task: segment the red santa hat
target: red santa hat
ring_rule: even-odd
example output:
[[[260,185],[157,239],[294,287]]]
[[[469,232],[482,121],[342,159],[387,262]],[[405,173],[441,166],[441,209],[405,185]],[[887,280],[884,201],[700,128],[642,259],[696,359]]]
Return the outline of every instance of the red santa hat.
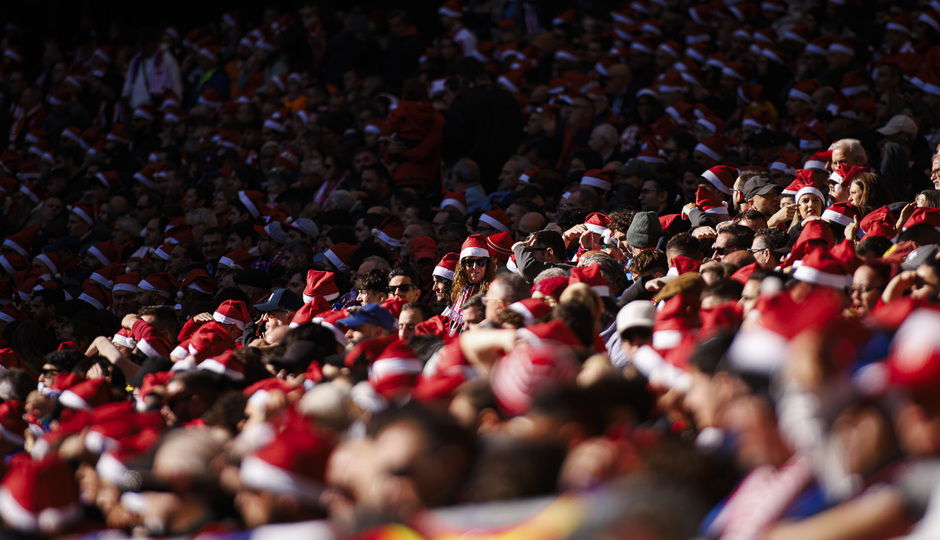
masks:
[[[23,445],[25,441],[25,433],[29,427],[24,417],[26,413],[24,403],[17,401],[7,401],[0,404],[0,438],[12,443],[17,446]]]
[[[736,168],[726,165],[718,165],[705,171],[701,176],[711,184],[722,192],[730,196],[732,187],[739,173]]]
[[[513,303],[509,305],[509,309],[522,317],[525,326],[535,325],[535,321],[544,317],[552,312],[552,306],[540,299],[534,298],[527,298]]]
[[[277,433],[271,442],[256,453],[245,457],[240,467],[240,479],[242,484],[249,488],[279,494],[290,495],[308,503],[318,503],[326,487],[325,480],[327,461],[333,448],[333,441],[323,432],[314,432],[312,428],[299,421],[291,423],[287,428]]]
[[[245,302],[240,300],[226,300],[217,308],[213,314],[213,319],[221,324],[234,324],[242,331],[246,325],[251,320]]]
[[[804,169],[813,170],[825,171],[827,164],[831,161],[832,151],[826,150],[828,151],[819,152],[815,153],[810,159],[804,163]]]
[[[332,308],[331,304],[325,300],[322,296],[314,296],[311,300],[307,301],[295,314],[290,323],[290,328],[295,328],[300,325],[309,323],[320,314],[330,311]],[[337,311],[336,313],[343,313],[343,311]]]
[[[150,275],[140,281],[138,287],[141,291],[154,292],[165,298],[170,298],[178,288],[176,280],[172,275],[166,272],[158,272]]]
[[[589,266],[580,266],[571,269],[568,285],[572,285],[576,283],[584,283],[591,287],[592,290],[602,297],[606,296],[610,296],[610,290],[608,285],[600,270],[600,265],[595,263]]]
[[[796,181],[796,186],[797,190],[794,196],[794,201],[798,202],[803,195],[810,194],[817,196],[824,204],[827,199],[823,192],[824,188],[814,181],[811,174],[798,175]]]
[[[83,202],[79,202],[70,207],[69,210],[92,227],[95,223],[97,218],[97,213],[93,204]]]
[[[585,172],[581,179],[580,184],[584,186],[592,186],[607,191],[611,190],[612,184],[612,178],[615,171],[609,170],[592,169]]]
[[[821,85],[818,80],[811,78],[802,79],[802,80],[791,88],[787,96],[806,102],[810,102],[812,99],[812,94],[821,87]]]
[[[936,330],[940,325],[940,311],[929,308],[922,308],[916,310],[908,316],[898,330],[893,340],[888,361],[890,380],[896,384],[910,388],[916,391],[930,391],[940,380],[940,334]]]
[[[315,270],[309,270],[307,275],[306,286],[303,292],[303,298],[305,302],[310,302],[315,296],[322,296],[326,301],[331,302],[339,297],[339,291],[336,285],[334,273],[330,272]]]
[[[51,536],[63,534],[68,526],[80,519],[82,514],[77,485],[70,467],[53,452],[40,459],[34,459],[28,454],[21,453],[13,457],[9,464],[9,470],[0,486],[0,515],[5,523],[13,529],[26,533]]]
[[[226,351],[233,350],[236,346],[235,340],[227,330],[219,324],[215,322],[208,322],[201,325],[190,337],[183,352],[183,356],[192,355],[199,361],[220,355]]]
[[[512,246],[514,242],[512,238],[508,232],[499,232],[486,238],[487,247],[491,256],[499,261],[506,262],[512,254]]]
[[[187,289],[191,289],[201,294],[210,295],[214,294],[215,286],[212,280],[205,269],[197,268],[188,272],[184,278],[180,286],[180,296]]]
[[[209,371],[220,374],[230,379],[237,381],[241,381],[245,379],[244,366],[239,362],[233,358],[232,350],[229,349],[216,356],[207,359],[198,364],[196,369]]]
[[[442,210],[448,207],[454,208],[462,214],[466,214],[467,210],[466,191],[455,191],[453,192],[446,192],[441,202],[440,207]]]
[[[324,257],[340,272],[344,273],[348,272],[353,253],[358,249],[358,246],[342,242],[334,245],[324,253]]]
[[[488,224],[499,232],[509,232],[513,222],[505,212],[497,206],[494,205],[492,209],[482,214],[479,219],[480,222]]]
[[[234,251],[228,253],[221,257],[218,262],[219,267],[247,270],[250,269],[251,265],[255,258],[255,257],[243,248],[239,248]]]
[[[89,410],[107,403],[111,401],[111,387],[110,382],[106,379],[89,379],[75,385],[70,388],[65,390],[60,394],[59,399],[60,404],[71,409],[82,410]]]
[[[369,367],[369,381],[378,393],[387,398],[396,397],[414,386],[418,374],[422,373],[423,363],[416,356],[411,347],[404,341],[399,339],[387,345]]]
[[[846,226],[850,225],[858,217],[858,213],[856,207],[850,203],[846,202],[839,202],[831,205],[822,213],[822,219],[831,223],[835,223],[839,225]]]
[[[883,236],[890,239],[897,235],[895,216],[886,205],[880,208],[871,212],[859,221],[859,228],[865,236]]]
[[[699,186],[696,193],[696,206],[706,214],[711,215],[729,215],[727,207],[709,190],[703,186]]]
[[[607,231],[612,219],[607,215],[597,212],[595,212],[590,214],[585,218],[584,225],[591,233],[603,235]]]
[[[127,279],[128,274],[133,274],[135,293],[140,291],[136,291],[136,286],[140,279],[140,275],[138,271],[131,272],[127,272],[123,264],[119,262],[114,263],[103,267],[90,274],[89,281],[99,284],[107,290],[118,290],[115,285],[116,281],[120,278]]]
[[[447,0],[438,10],[438,14],[444,16],[458,19],[462,18],[462,7],[460,2],[456,0]]]
[[[829,250],[818,247],[802,258],[802,262],[793,273],[793,278],[806,283],[840,289],[850,286],[852,277],[842,263],[831,255]]]
[[[907,220],[902,225],[902,230],[906,230],[914,225],[926,224],[932,227],[936,230],[940,231],[940,208],[926,207],[917,207]]]
[[[107,266],[120,261],[120,248],[112,241],[107,241],[105,242],[98,243],[88,248],[88,253],[92,255],[100,261],[103,265]]]
[[[541,388],[556,384],[572,383],[578,375],[579,364],[576,356],[570,348],[547,343],[519,345],[496,362],[491,373],[490,386],[498,404],[503,411],[512,416],[525,414],[529,409],[534,393]]]
[[[857,176],[866,171],[864,167],[853,166],[843,163],[836,167],[830,175],[829,180],[841,185],[849,183]]]
[[[371,232],[376,239],[381,241],[392,247],[401,247],[404,230],[404,225],[396,215],[392,214],[384,219],[377,228],[373,228]]]
[[[112,343],[132,350],[137,347],[137,341],[133,337],[131,331],[125,328],[121,328],[111,339]]]
[[[111,302],[110,294],[101,284],[94,282],[88,282],[84,288],[78,299],[83,301],[89,304],[97,310],[105,310],[110,306]]]
[[[444,255],[444,256],[437,264],[433,271],[433,276],[437,276],[448,280],[453,281],[457,263],[459,259],[458,254],[451,252]]]
[[[258,191],[252,190],[238,191],[238,199],[246,208],[253,217],[257,219],[263,214],[266,206],[263,202],[265,195]]]
[[[21,255],[28,257],[30,253],[35,238],[40,230],[38,224],[25,227],[16,233],[8,236],[4,241],[3,246],[11,248]]]
[[[490,256],[484,237],[477,234],[468,236],[461,246],[460,259],[471,257],[484,257],[489,258]]]

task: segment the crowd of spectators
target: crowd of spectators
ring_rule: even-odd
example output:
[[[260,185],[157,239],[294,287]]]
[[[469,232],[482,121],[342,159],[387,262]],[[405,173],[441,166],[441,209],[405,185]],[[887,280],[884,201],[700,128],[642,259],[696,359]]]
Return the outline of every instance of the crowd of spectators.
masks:
[[[217,12],[209,19],[125,28],[106,17],[82,19],[69,34],[37,33],[33,21],[5,20],[0,49],[0,466],[0,517],[4,537],[423,538],[501,535],[524,538],[928,539],[940,526],[940,3],[831,0],[556,2],[448,2],[434,6],[436,23],[418,8],[377,3],[326,8],[318,2]]]

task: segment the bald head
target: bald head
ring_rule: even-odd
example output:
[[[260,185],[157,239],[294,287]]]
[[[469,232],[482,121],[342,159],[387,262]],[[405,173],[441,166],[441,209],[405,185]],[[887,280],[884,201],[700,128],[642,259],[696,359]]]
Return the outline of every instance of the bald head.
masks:
[[[592,131],[589,140],[589,147],[600,155],[605,158],[611,154],[617,147],[619,137],[616,129],[610,124],[604,123],[595,127]]]
[[[547,224],[546,218],[541,214],[537,212],[530,212],[523,215],[520,219],[517,227],[520,237],[542,230]]]

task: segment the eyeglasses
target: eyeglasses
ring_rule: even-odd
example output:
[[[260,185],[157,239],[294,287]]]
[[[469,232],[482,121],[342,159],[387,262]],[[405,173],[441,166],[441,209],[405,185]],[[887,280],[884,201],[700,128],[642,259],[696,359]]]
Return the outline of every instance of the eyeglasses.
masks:
[[[469,258],[464,259],[465,266],[470,267],[477,266],[481,267],[485,267],[490,259],[486,258],[477,258],[475,259]]]
[[[389,292],[393,293],[402,292],[407,292],[411,291],[415,286],[411,284],[402,284],[400,285],[391,285],[387,288],[389,288]]]
[[[713,248],[713,254],[720,256],[725,256],[739,250],[737,248],[729,246],[725,247],[717,247]]]
[[[769,250],[769,248],[748,248],[747,251],[751,253],[756,253]]]

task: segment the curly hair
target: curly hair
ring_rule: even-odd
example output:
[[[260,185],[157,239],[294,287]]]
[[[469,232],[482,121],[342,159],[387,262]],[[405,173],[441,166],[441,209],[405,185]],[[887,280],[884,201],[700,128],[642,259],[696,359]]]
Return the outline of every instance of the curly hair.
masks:
[[[470,283],[466,273],[467,268],[464,264],[464,257],[458,261],[455,271],[454,279],[451,294],[451,302],[456,301],[463,289]],[[496,278],[496,265],[493,258],[489,256],[484,276],[481,282],[481,291],[486,291],[489,285]]]

